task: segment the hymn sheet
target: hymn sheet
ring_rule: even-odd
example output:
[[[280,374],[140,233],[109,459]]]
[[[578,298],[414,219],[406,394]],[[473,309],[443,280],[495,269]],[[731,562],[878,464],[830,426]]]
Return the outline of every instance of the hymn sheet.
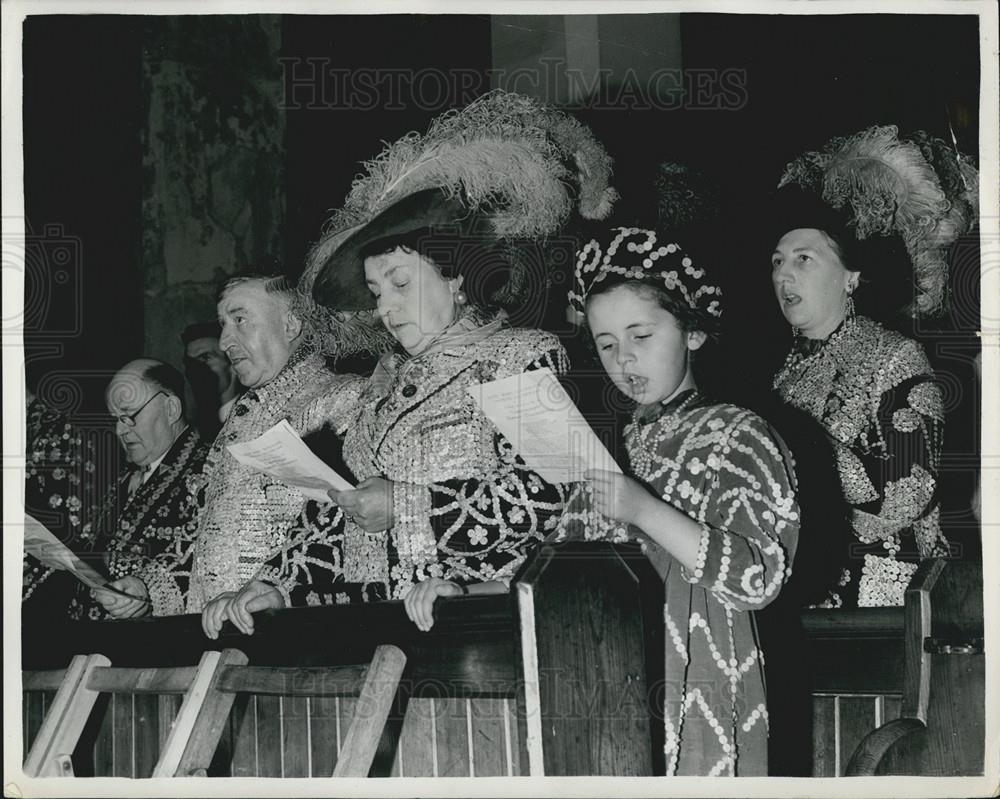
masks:
[[[600,469],[621,473],[621,469],[586,421],[554,374],[548,369],[540,369],[472,387],[468,390],[485,413],[509,441],[528,466],[550,483],[566,483],[582,481],[585,469]]]

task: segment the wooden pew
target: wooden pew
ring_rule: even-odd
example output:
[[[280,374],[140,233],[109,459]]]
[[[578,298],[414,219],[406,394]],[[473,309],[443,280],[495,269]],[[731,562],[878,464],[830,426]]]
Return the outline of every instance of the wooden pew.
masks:
[[[206,649],[239,648],[253,665],[314,666],[367,662],[379,644],[394,644],[406,653],[408,665],[372,773],[389,776],[486,776],[662,773],[663,729],[658,697],[663,678],[662,585],[643,557],[633,550],[604,544],[577,544],[542,548],[507,595],[464,597],[438,601],[434,629],[422,634],[408,620],[399,602],[289,610],[259,614],[256,634],[248,638],[228,627],[216,642],[205,640],[197,616],[67,625],[34,637],[25,630],[22,667],[32,670],[65,668],[74,654],[96,652],[123,666],[193,666]],[[835,611],[813,610],[800,614],[802,638],[793,665],[807,677],[805,700],[811,702],[812,722],[777,733],[812,739],[812,773],[817,776],[855,774],[980,774],[983,768],[984,678],[981,563],[939,561],[922,565],[907,597],[907,607]],[[330,740],[341,741],[351,714],[350,700],[259,695],[237,703],[209,774],[241,776],[326,776],[333,767]],[[157,742],[169,731],[170,709],[141,707],[130,695],[115,695],[113,703],[91,714],[95,724],[73,757],[75,774],[149,776],[134,764],[155,762]],[[772,703],[783,701],[782,686],[770,686]],[[35,726],[35,698],[24,720]]]
[[[802,661],[809,673],[812,704],[813,776],[884,774],[952,776],[981,774],[983,769],[985,705],[983,640],[982,565],[978,561],[936,560],[922,563],[907,593],[905,607],[846,610],[812,610],[802,613],[805,646]]]
[[[982,774],[984,769],[985,721],[985,659],[984,655],[982,573],[977,563],[937,560],[923,563],[906,592],[902,704],[899,718],[877,727],[860,742],[847,767],[847,775],[904,774],[918,773],[930,776],[958,776]]]
[[[400,602],[284,610],[259,614],[255,634],[247,638],[228,626],[216,642],[203,637],[198,616],[71,624],[33,639],[26,630],[22,668],[32,670],[63,667],[76,652],[101,653],[118,666],[183,666],[195,664],[205,650],[239,648],[254,666],[331,666],[369,661],[378,644],[394,644],[407,655],[407,668],[400,685],[400,697],[380,745],[372,774],[387,776],[514,776],[524,774],[662,774],[662,719],[655,705],[656,685],[662,678],[662,584],[636,549],[600,544],[572,544],[542,549],[508,595],[439,599],[433,630],[422,634],[406,617]],[[352,699],[260,695],[237,702],[208,775],[220,776],[328,776],[333,770],[331,739],[339,742],[346,732]],[[121,741],[141,740],[151,750],[169,715],[132,712],[134,698],[116,694],[111,703],[94,711],[95,724],[74,755],[76,774],[150,776],[134,764],[155,762],[155,754],[119,751]]]

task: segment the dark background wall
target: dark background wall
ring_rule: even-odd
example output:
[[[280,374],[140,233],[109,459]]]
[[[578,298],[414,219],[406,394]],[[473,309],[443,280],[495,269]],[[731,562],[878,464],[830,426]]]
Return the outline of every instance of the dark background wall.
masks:
[[[180,363],[177,336],[183,325],[212,314],[212,289],[221,277],[253,262],[275,258],[294,276],[329,212],[339,205],[362,161],[402,134],[498,85],[558,102],[590,125],[616,159],[615,182],[623,196],[614,223],[652,223],[654,167],[664,159],[698,167],[721,186],[726,219],[713,265],[728,294],[723,364],[731,397],[748,402],[764,393],[787,345],[788,333],[769,291],[768,258],[773,242],[760,239],[753,215],[789,160],[837,135],[889,122],[955,139],[967,154],[978,150],[979,47],[976,17],[907,15],[793,16],[688,14],[644,16],[516,17],[465,16],[31,17],[24,27],[25,202],[29,230],[25,343],[29,384],[56,405],[98,423],[106,378],[123,362],[146,352]],[[968,531],[969,547],[978,541],[967,505],[978,467],[979,394],[971,363],[979,347],[979,252],[965,241],[953,261],[951,313],[932,324],[891,320],[924,342],[945,387],[948,415],[943,480],[949,528]],[[538,299],[537,318],[562,330],[564,283]]]
[[[140,135],[145,115],[141,88],[141,17],[28,17],[24,27],[23,66],[23,95],[26,246],[24,342],[28,384],[72,411],[95,412],[103,408],[102,390],[111,370],[132,356],[142,339],[144,317],[141,301],[142,271],[138,269],[142,187]]]

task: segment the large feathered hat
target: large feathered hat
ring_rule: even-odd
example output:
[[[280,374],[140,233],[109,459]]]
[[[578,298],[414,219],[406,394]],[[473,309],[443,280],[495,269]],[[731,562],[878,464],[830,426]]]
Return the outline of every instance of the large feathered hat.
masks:
[[[808,152],[789,164],[780,180],[776,207],[785,209],[774,221],[788,230],[800,227],[843,227],[860,242],[898,235],[904,246],[913,270],[916,292],[909,310],[915,317],[939,314],[944,308],[948,270],[948,250],[957,238],[975,225],[978,215],[978,174],[971,160],[943,141],[920,131],[900,139],[896,126],[882,126],[831,140],[822,150]]]
[[[473,235],[503,253],[510,266],[509,278],[496,301],[516,302],[525,285],[519,255],[526,241],[540,247],[562,230],[575,210],[584,219],[602,219],[609,215],[618,193],[609,186],[612,160],[588,128],[569,115],[518,94],[494,90],[461,110],[447,112],[433,121],[425,134],[411,133],[386,147],[376,158],[364,164],[364,171],[355,181],[342,207],[329,219],[323,236],[310,253],[300,286],[333,313],[334,325],[342,312],[370,308],[374,303],[364,283],[361,253],[374,242],[419,230],[447,229],[451,235]]]

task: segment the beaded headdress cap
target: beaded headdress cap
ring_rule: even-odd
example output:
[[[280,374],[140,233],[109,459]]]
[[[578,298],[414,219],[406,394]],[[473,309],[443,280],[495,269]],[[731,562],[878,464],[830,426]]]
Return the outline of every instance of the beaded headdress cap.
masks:
[[[676,243],[652,229],[618,227],[613,229],[600,241],[592,239],[578,251],[575,265],[573,286],[568,294],[570,320],[578,324],[584,323],[586,300],[597,284],[621,283],[632,280],[640,281],[664,290],[689,309],[698,320],[700,329],[707,333],[716,333],[722,313],[722,289],[708,280],[704,267],[700,266]]]
[[[897,234],[903,241],[912,266],[917,292],[909,311],[915,316],[937,314],[943,309],[948,270],[948,248],[975,224],[978,213],[978,174],[970,159],[939,139],[920,131],[901,139],[895,126],[873,127],[849,137],[834,138],[820,151],[807,152],[787,166],[778,188],[794,185],[819,195],[825,203],[843,213],[851,234],[860,240]]]
[[[337,311],[370,308],[374,301],[365,287],[360,249],[378,239],[372,226],[390,234],[404,227],[414,230],[448,221],[477,220],[476,231],[502,250],[511,267],[504,300],[514,302],[525,287],[518,261],[518,247],[525,242],[542,243],[562,230],[574,210],[587,220],[607,218],[618,195],[610,186],[611,158],[589,129],[570,116],[524,96],[495,90],[459,111],[451,111],[435,119],[425,134],[409,133],[364,165],[342,207],[328,222],[324,236],[310,254],[301,283],[322,305]],[[453,211],[452,220],[438,218],[445,207]],[[443,197],[443,203],[427,199],[434,189]],[[404,211],[413,215],[408,224],[403,222]],[[329,243],[334,237],[342,237],[335,247]],[[425,202],[411,199],[421,193]],[[466,213],[453,212],[456,205]]]

